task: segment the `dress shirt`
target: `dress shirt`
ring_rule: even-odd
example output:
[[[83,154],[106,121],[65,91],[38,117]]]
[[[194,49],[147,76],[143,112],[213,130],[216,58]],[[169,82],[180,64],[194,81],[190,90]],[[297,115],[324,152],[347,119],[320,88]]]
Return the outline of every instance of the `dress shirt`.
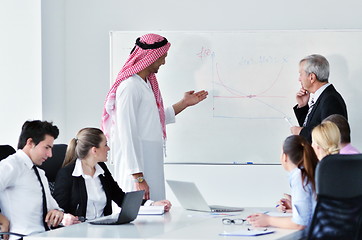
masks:
[[[359,150],[354,147],[349,143],[350,144],[348,144],[344,147],[341,149],[339,153],[342,154],[359,154],[360,152]]]
[[[316,203],[316,196],[312,189],[311,183],[308,183],[305,187],[303,183],[302,185],[301,170],[297,167],[291,171],[289,175],[289,180],[291,189],[292,203],[292,213],[293,211],[292,221],[297,224],[305,226],[308,226],[311,221]]]
[[[87,192],[87,209],[86,213],[87,219],[94,219],[103,216],[104,209],[106,205],[106,195],[100,180],[98,176],[104,174],[104,170],[97,164],[95,166],[96,170],[93,177],[85,174],[84,173],[80,159],[77,159],[74,170],[72,176],[78,177],[82,176],[84,179]]]
[[[313,95],[312,93],[309,99],[308,104],[309,107],[308,112],[305,118],[303,125],[303,127],[305,127],[308,120],[308,117],[314,105],[317,101],[319,97],[328,86],[332,84],[328,83],[320,87]]]
[[[330,83],[328,83],[326,84],[321,87],[313,94],[312,93],[312,98],[311,96],[310,101],[312,101],[313,99],[314,103],[316,103],[319,97],[328,86],[332,84]],[[309,103],[310,105],[310,102]]]
[[[6,216],[10,222],[10,231],[26,235],[39,232],[44,232],[43,218],[42,191],[39,181],[33,169],[32,168],[34,164],[27,154],[20,150],[19,149],[16,153],[1,161],[0,162],[0,207],[2,214]],[[38,169],[41,180],[44,186],[46,197],[48,210],[60,209],[57,203],[51,195],[47,179],[43,170]],[[15,239],[15,237],[11,235],[11,239]]]

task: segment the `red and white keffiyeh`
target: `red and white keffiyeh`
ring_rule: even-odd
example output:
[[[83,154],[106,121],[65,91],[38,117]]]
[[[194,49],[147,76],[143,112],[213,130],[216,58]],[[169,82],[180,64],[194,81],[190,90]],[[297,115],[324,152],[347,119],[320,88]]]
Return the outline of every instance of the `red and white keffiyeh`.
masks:
[[[107,139],[109,138],[112,126],[115,124],[113,120],[115,112],[116,92],[121,82],[133,75],[148,67],[167,52],[170,47],[170,43],[162,36],[155,34],[147,34],[137,39],[136,44],[125,64],[120,71],[115,82],[108,93],[105,102],[102,118],[102,123],[101,127]],[[156,76],[154,73],[148,76],[148,81],[149,81],[155,97],[157,106],[159,110],[160,120],[163,132],[164,140],[166,137],[165,114],[162,97],[159,88]],[[149,49],[143,49],[149,46],[156,45],[162,42],[166,42],[160,47],[156,48],[152,47]],[[139,45],[145,45],[140,47]]]

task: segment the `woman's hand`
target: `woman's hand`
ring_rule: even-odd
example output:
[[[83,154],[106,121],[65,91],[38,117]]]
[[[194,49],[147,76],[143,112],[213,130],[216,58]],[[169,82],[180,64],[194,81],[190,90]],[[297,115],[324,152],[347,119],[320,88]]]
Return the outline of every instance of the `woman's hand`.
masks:
[[[258,214],[253,214],[247,217],[247,221],[254,227],[266,227],[270,225],[269,220],[270,216],[269,216],[265,214],[257,213]]]
[[[292,204],[291,195],[287,194],[284,194],[284,198],[283,198],[279,200],[277,209],[282,212],[292,212]]]
[[[78,216],[75,216],[71,214],[67,213],[66,215],[65,213],[62,221],[62,224],[65,226],[67,226],[80,223],[82,222],[79,220]]]
[[[157,201],[152,204],[155,206],[164,206],[165,213],[166,212],[167,212],[171,209],[172,203],[171,205],[170,201],[166,200],[159,200],[161,201]]]

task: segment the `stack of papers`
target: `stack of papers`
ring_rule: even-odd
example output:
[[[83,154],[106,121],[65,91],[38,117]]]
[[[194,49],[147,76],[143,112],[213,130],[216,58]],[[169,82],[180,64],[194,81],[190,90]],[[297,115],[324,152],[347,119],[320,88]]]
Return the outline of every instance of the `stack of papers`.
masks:
[[[224,232],[219,234],[219,235],[224,236],[257,236],[261,235],[270,234],[276,232],[273,230],[259,230],[255,229],[251,230],[243,229],[241,230],[240,230],[229,232]]]
[[[164,206],[141,206],[138,214],[141,215],[160,215],[164,214]]]

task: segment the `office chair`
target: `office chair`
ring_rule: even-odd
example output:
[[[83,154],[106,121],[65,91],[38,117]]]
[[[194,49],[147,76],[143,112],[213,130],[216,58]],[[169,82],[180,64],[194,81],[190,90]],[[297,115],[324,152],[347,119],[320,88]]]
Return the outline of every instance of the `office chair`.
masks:
[[[0,145],[0,162],[3,159],[7,158],[10,155],[14,154],[16,152],[14,148],[12,146],[8,145]]]
[[[54,191],[54,187],[56,176],[64,161],[65,156],[66,152],[67,146],[66,144],[54,144],[53,146],[52,153],[52,157],[47,159],[44,163],[40,166],[39,167],[44,170],[49,183],[49,187],[52,195]]]
[[[362,154],[346,155],[335,154],[327,156],[321,160],[316,169],[316,181],[317,203],[309,230],[307,239],[314,240],[326,239],[331,240],[362,240]]]

